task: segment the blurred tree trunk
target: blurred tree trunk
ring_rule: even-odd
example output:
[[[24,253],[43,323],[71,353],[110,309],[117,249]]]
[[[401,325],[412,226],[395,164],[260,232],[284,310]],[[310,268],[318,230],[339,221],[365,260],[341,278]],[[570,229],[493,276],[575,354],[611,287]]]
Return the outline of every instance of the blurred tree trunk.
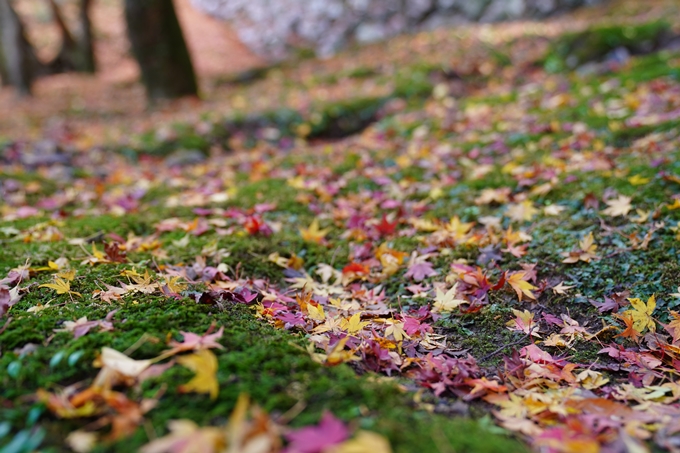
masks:
[[[94,73],[96,69],[95,63],[91,21],[89,16],[92,0],[79,0],[79,32],[76,36],[72,33],[63,17],[60,9],[54,0],[49,0],[54,19],[61,32],[62,40],[62,46],[57,56],[50,62],[46,66],[46,73],[60,73],[72,71],[79,72]]]
[[[151,100],[175,98],[188,95],[197,95],[197,86],[195,74],[191,60],[174,7],[172,0],[125,0],[125,14],[127,23],[129,39],[131,43],[133,53],[141,68],[142,79],[147,91],[147,95]]]
[[[35,76],[35,71],[39,67],[39,63],[32,47],[26,38],[23,26],[18,16],[12,7],[10,0],[0,0],[0,65],[3,84],[15,86],[21,95],[29,95],[31,91],[31,86]]]
[[[81,0],[80,12],[81,36],[80,41],[83,58],[83,67],[88,72],[94,73],[96,70],[96,66],[94,50],[94,42],[92,30],[92,25],[90,17],[90,12],[92,4],[92,0]]]
[[[3,53],[2,48],[2,37],[0,33],[0,86],[10,86],[9,77],[8,71],[7,71]],[[2,23],[0,19],[0,28]]]
[[[73,35],[54,0],[49,0],[53,16],[62,34],[62,47],[56,57],[48,63],[41,62],[37,57],[34,49],[26,37],[25,30],[20,18],[12,7],[11,0],[0,0],[0,76],[2,80],[2,85],[11,85],[16,87],[21,94],[26,95],[30,94],[32,82],[36,77],[72,71],[94,73],[95,69],[95,63],[91,21],[89,16],[92,0],[79,0],[79,34]]]

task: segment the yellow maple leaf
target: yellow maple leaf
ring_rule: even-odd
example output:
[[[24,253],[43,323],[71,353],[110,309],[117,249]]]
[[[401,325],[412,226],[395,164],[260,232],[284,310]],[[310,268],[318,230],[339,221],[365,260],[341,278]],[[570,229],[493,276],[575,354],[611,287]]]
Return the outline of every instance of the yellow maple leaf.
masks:
[[[528,221],[532,220],[533,218],[539,211],[533,204],[530,200],[526,200],[522,202],[517,204],[513,204],[509,206],[505,213],[505,216],[517,222]]]
[[[53,394],[42,389],[38,389],[36,395],[39,400],[46,404],[51,411],[60,418],[68,419],[72,418],[89,417],[93,415],[97,412],[97,407],[93,401],[89,400],[78,406],[74,406],[66,393],[57,393]]]
[[[635,186],[648,184],[651,180],[650,178],[647,178],[640,175],[636,175],[629,177],[628,180],[630,184]]]
[[[626,310],[623,314],[628,316],[633,319],[633,327],[637,332],[642,333],[648,328],[651,332],[655,332],[656,328],[656,324],[651,315],[655,309],[656,305],[655,295],[652,295],[648,300],[646,304],[639,298],[628,298],[633,308],[630,310]]]
[[[326,234],[328,233],[329,229],[319,229],[319,221],[315,218],[309,228],[300,228],[299,230],[301,235],[304,240],[310,242],[321,243],[324,239]]]
[[[225,444],[224,433],[222,429],[215,427],[200,427],[192,421],[182,419],[168,421],[169,434],[153,440],[142,447],[139,451],[143,453],[190,452],[207,452],[222,451]]]
[[[329,449],[329,453],[364,453],[368,452],[375,453],[392,453],[392,452],[389,442],[382,436],[374,432],[359,430],[354,438],[332,447]]]
[[[621,195],[616,199],[606,201],[608,208],[604,209],[601,213],[615,217],[620,216],[626,216],[632,208],[631,201],[633,198]]]
[[[310,342],[307,347],[307,351],[312,359],[316,362],[326,366],[335,366],[350,361],[357,361],[362,359],[354,355],[356,351],[354,350],[344,350],[345,346],[350,337],[346,336],[337,342],[327,354],[315,352],[315,346],[313,342]]]
[[[572,285],[565,285],[564,282],[560,282],[560,283],[552,288],[553,293],[563,295],[561,294],[566,294],[568,290],[573,288],[576,286]]]
[[[325,321],[326,318],[324,310],[322,305],[316,305],[309,303],[307,306],[307,310],[309,317],[313,320],[321,322]]]
[[[526,417],[528,410],[527,406],[525,405],[523,397],[513,393],[507,394],[492,394],[484,397],[485,400],[490,403],[500,407],[500,413],[507,417],[513,417],[522,418]]]
[[[579,373],[576,377],[577,382],[581,384],[585,388],[589,390],[595,389],[600,387],[604,385],[609,382],[609,379],[604,376],[600,373],[592,370],[584,370],[583,372]]]
[[[106,256],[105,253],[97,249],[95,244],[93,242],[92,247],[92,256],[98,260],[104,261],[106,260]]]
[[[524,296],[528,297],[529,299],[536,300],[535,296],[530,290],[538,289],[530,283],[524,279],[526,275],[526,271],[519,271],[508,275],[506,281],[511,286],[518,296],[518,300],[521,302]]]
[[[178,280],[182,278],[178,276],[169,277],[165,276],[165,283],[169,290],[173,293],[178,294],[185,290],[187,286],[187,284]]]
[[[430,220],[424,219],[419,219],[409,219],[409,223],[411,223],[413,227],[420,231],[430,232],[439,230],[439,226]]]
[[[54,283],[48,283],[40,285],[39,287],[45,287],[53,289],[60,295],[63,294],[70,294],[75,295],[79,297],[83,296],[79,293],[71,290],[69,281],[60,278],[56,278]]]
[[[594,237],[592,232],[589,232],[586,236],[579,241],[579,245],[581,250],[587,253],[592,253],[597,249],[597,245],[594,244]]]
[[[361,319],[361,313],[356,313],[348,319],[343,319],[341,326],[342,329],[347,331],[350,334],[355,334],[362,330],[364,326],[370,323],[366,321],[362,322]]]
[[[636,209],[637,216],[630,219],[635,223],[642,224],[648,221],[652,215],[652,211],[647,211],[640,209]]]
[[[198,393],[209,393],[212,400],[217,397],[219,390],[219,385],[216,376],[218,366],[216,356],[208,349],[202,349],[193,354],[179,357],[177,360],[179,364],[194,371],[196,374],[189,382],[179,387],[179,392],[189,392],[194,391]]]
[[[378,258],[383,268],[384,275],[389,276],[395,274],[403,263],[408,254],[392,249],[385,243],[383,243],[376,249],[375,254],[376,258]]]
[[[450,312],[454,310],[460,306],[460,305],[470,303],[463,299],[458,299],[456,298],[458,286],[458,282],[454,286],[445,293],[441,289],[437,288],[436,291],[435,301],[434,305],[433,312]]]
[[[386,321],[387,326],[388,326],[385,330],[385,337],[392,335],[396,341],[403,341],[404,338],[410,338],[403,328],[404,324],[403,322],[394,320],[395,319],[391,319]]]
[[[594,237],[592,232],[590,232],[579,241],[579,250],[568,252],[563,252],[561,255],[567,257],[561,262],[571,264],[579,262],[579,261],[588,262],[597,257],[595,253],[598,247],[594,242]]]
[[[126,269],[122,271],[121,271],[120,275],[122,276],[133,277],[133,276],[137,277],[141,277],[141,274],[135,269]]]
[[[88,264],[92,265],[106,263],[111,263],[105,253],[97,249],[96,245],[92,243],[92,252],[81,264]]]
[[[474,222],[467,223],[461,222],[459,216],[454,216],[449,223],[445,225],[446,230],[449,231],[454,239],[458,240],[463,239],[467,235],[474,225]]]
[[[336,344],[328,354],[324,364],[328,366],[333,366],[350,361],[360,360],[358,357],[354,356],[355,350],[344,350],[345,345],[349,339],[349,336],[347,336],[337,342]]]
[[[317,333],[332,332],[337,333],[342,331],[341,324],[342,319],[338,317],[329,318],[331,317],[326,317],[325,322],[316,326],[312,331],[313,333]]]
[[[61,278],[70,282],[74,280],[76,274],[76,270],[72,269],[67,271],[65,270],[57,273],[56,276],[57,277]]]
[[[541,338],[539,334],[539,324],[534,319],[534,314],[527,310],[521,311],[514,309],[512,311],[516,317],[505,324],[509,330],[524,332],[525,334]]]
[[[133,272],[135,273],[131,272],[127,275],[137,284],[142,285],[147,285],[151,284],[151,277],[149,274],[148,269],[146,269],[144,275],[141,275],[135,271]]]

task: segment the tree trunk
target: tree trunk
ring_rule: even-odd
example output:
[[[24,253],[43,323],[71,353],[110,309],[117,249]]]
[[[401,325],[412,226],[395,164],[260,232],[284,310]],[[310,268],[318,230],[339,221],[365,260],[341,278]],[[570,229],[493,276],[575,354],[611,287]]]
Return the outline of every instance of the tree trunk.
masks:
[[[0,64],[3,68],[0,72],[3,78],[3,84],[13,85],[23,95],[30,95],[31,88],[38,62],[32,47],[25,36],[23,25],[11,5],[10,0],[0,0]]]
[[[125,0],[125,13],[130,41],[133,53],[141,68],[142,80],[146,88],[148,97],[152,100],[176,98],[188,95],[197,95],[197,84],[192,62],[175,11],[172,0]]]
[[[0,86],[4,87],[5,86],[10,86],[9,75],[3,53],[2,37],[0,32]],[[0,28],[2,22],[0,18]]]
[[[75,35],[72,33],[63,17],[60,9],[54,0],[49,0],[54,19],[61,33],[62,39],[62,46],[57,56],[51,61],[45,65],[45,74],[54,74],[74,71],[78,72],[95,73],[95,68],[94,50],[93,46],[91,22],[89,16],[89,11],[92,0],[81,0],[79,11],[79,33]]]
[[[92,25],[90,17],[90,13],[92,2],[91,0],[81,0],[80,11],[80,17],[81,30],[80,45],[83,62],[83,70],[87,72],[94,73],[96,70],[96,66],[93,41]]]

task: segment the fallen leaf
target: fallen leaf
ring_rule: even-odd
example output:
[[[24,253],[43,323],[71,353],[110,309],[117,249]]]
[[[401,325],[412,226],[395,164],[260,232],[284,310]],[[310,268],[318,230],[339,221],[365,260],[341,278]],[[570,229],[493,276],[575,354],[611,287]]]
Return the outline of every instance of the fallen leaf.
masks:
[[[0,318],[4,316],[8,312],[10,308],[18,302],[22,298],[18,293],[18,287],[8,289],[0,287]]]
[[[344,423],[336,418],[329,412],[325,412],[317,426],[310,426],[291,431],[285,434],[286,439],[290,442],[288,447],[289,451],[297,453],[319,453],[329,448],[342,442],[348,438],[349,432]]]
[[[458,289],[458,283],[457,283],[445,293],[439,288],[436,289],[436,294],[433,309],[434,312],[450,312],[458,308],[460,305],[470,303],[466,300],[456,298]]]
[[[216,378],[216,374],[218,366],[216,357],[209,349],[201,349],[193,354],[179,357],[177,361],[179,364],[188,368],[197,373],[189,382],[179,387],[179,392],[186,392],[209,393],[212,400],[217,397],[219,390],[219,384]]]
[[[513,309],[513,313],[515,314],[515,318],[505,323],[509,330],[521,331],[528,335],[534,336],[540,339],[539,331],[539,327],[538,323],[534,321],[534,314],[527,310],[521,311]]]
[[[506,281],[512,288],[516,293],[520,302],[521,302],[524,296],[528,297],[529,299],[536,300],[536,296],[530,291],[538,288],[534,286],[527,281],[526,282],[527,275],[527,271],[517,271],[519,272],[514,272],[507,275]]]
[[[552,288],[553,293],[563,295],[561,294],[566,294],[568,290],[573,288],[575,287],[574,285],[568,286],[570,285],[565,285],[564,282],[560,282],[560,283]]]
[[[225,446],[224,433],[222,429],[213,427],[200,427],[190,420],[172,420],[168,422],[169,434],[163,437],[154,440],[142,447],[140,453],[216,453],[222,450]]]
[[[71,291],[70,283],[68,280],[64,280],[60,278],[56,278],[54,283],[47,283],[38,286],[41,287],[46,287],[54,290],[60,295],[64,294],[68,294],[75,295],[79,297],[83,297],[80,293]]]
[[[642,333],[648,329],[652,332],[656,332],[656,324],[651,315],[655,309],[656,305],[655,295],[652,295],[648,300],[646,304],[638,298],[630,298],[628,299],[634,309],[624,311],[624,315],[631,317],[633,320],[633,328],[638,332]]]
[[[621,195],[618,198],[606,201],[608,208],[604,209],[601,213],[614,217],[621,216],[625,216],[629,213],[632,208],[631,202],[633,198]]]
[[[388,441],[385,437],[376,433],[368,431],[361,430],[356,433],[355,437],[340,444],[323,450],[324,452],[333,453],[392,453],[392,450]]]
[[[65,440],[67,444],[71,449],[77,453],[87,453],[91,451],[96,445],[97,441],[97,434],[93,432],[89,432],[80,430],[77,430],[72,432],[67,436]]]
[[[618,337],[627,338],[635,342],[638,342],[638,339],[641,335],[640,331],[636,330],[634,326],[634,318],[628,314],[621,315],[615,314],[617,317],[623,321],[626,327],[622,332],[615,336]]]
[[[331,230],[327,229],[319,229],[319,221],[315,218],[309,228],[300,228],[299,230],[303,240],[310,242],[319,243],[319,244],[323,242],[326,234]]]
[[[212,348],[225,349],[222,345],[217,342],[217,340],[221,339],[224,331],[223,325],[217,332],[211,334],[213,326],[211,326],[203,336],[189,332],[179,332],[183,337],[183,342],[178,342],[173,340],[168,344],[173,348],[163,355],[173,354],[193,350],[208,349]]]

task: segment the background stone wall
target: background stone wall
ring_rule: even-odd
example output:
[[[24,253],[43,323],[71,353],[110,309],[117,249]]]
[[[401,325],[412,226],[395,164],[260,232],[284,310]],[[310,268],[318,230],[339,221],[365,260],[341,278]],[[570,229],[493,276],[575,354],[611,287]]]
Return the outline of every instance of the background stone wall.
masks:
[[[401,33],[471,22],[492,22],[524,18],[539,18],[598,2],[603,0],[192,0],[193,4],[201,10],[231,23],[244,43],[257,54],[272,60],[283,59],[292,48],[306,47],[314,49],[319,56],[329,56],[350,42],[370,42],[380,40]]]

